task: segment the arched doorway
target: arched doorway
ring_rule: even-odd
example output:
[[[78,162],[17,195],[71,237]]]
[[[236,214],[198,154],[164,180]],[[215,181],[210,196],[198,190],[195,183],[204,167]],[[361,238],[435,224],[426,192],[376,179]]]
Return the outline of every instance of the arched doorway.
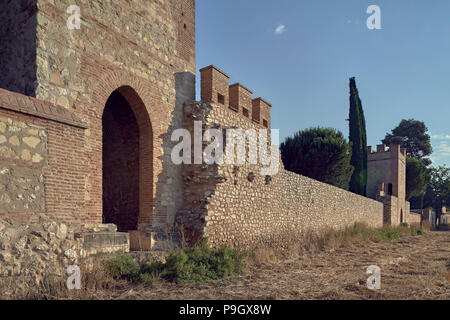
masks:
[[[122,87],[112,92],[105,105],[102,118],[102,129],[103,137],[102,160],[103,223],[112,223],[118,226],[118,231],[123,232],[138,230],[138,225],[151,219],[152,214],[153,178],[152,153],[153,140],[150,120],[145,106],[135,91],[130,87]]]

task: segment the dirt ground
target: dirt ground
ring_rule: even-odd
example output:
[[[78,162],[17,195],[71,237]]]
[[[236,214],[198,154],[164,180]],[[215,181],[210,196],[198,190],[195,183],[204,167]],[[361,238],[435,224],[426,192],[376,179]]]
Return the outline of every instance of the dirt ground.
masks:
[[[202,285],[177,285],[159,284],[146,287],[142,285],[126,289],[112,297],[110,292],[107,298],[126,299],[191,299],[198,300],[219,299],[223,300],[260,299],[287,299],[291,300],[308,299],[450,299],[450,232],[429,232],[424,236],[409,237],[381,243],[373,243],[329,250],[317,254],[298,257],[297,258],[264,265],[251,266],[243,277]],[[366,283],[369,276],[366,271],[371,264],[381,267],[381,289],[376,291],[368,290]]]

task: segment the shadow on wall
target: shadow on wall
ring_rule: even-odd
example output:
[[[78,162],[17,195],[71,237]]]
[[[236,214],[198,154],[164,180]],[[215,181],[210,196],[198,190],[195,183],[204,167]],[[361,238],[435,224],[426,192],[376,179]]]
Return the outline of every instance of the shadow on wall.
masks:
[[[34,97],[36,96],[37,80],[37,63],[36,59],[37,55],[37,11],[37,0],[2,0],[0,12],[0,88]]]
[[[172,142],[171,137],[174,130],[183,128],[183,109],[184,103],[195,101],[195,75],[189,72],[174,73],[174,79],[176,95],[175,107],[171,114],[171,120],[168,127],[167,132],[157,138],[162,142],[161,147],[164,152],[159,158],[161,162],[162,168],[157,178],[154,203],[155,213],[154,211],[153,227],[154,231],[163,232],[162,236],[168,236],[177,237],[178,233],[174,225],[177,212],[183,207],[183,192],[185,191],[183,177],[183,165],[174,165],[171,159],[171,152],[173,148],[178,142]]]
[[[102,185],[103,189],[103,223],[112,223],[118,225],[118,232],[126,232],[132,230],[137,230],[139,210],[139,160],[140,155],[139,134],[139,127],[134,113],[125,97],[117,90],[112,93],[107,102],[103,114],[102,122],[103,134],[103,181]]]

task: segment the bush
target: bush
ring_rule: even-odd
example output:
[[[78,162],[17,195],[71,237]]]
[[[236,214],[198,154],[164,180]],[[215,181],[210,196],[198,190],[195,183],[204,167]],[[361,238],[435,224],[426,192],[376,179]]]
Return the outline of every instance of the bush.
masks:
[[[164,264],[160,262],[154,262],[152,263],[144,263],[141,267],[141,273],[143,274],[147,274],[156,275],[161,273],[164,269]]]
[[[119,255],[114,258],[106,261],[106,267],[108,272],[116,279],[124,279],[135,282],[139,280],[140,276],[140,267],[137,261],[134,260],[131,256],[123,255]]]
[[[190,248],[173,252],[168,258],[164,269],[160,276],[168,281],[180,283],[187,282],[205,282],[235,275],[243,272],[243,262],[244,254],[228,247],[224,246],[219,249],[214,249],[210,248],[206,245],[203,246]]]
[[[154,283],[159,279],[156,277],[152,274],[146,273],[144,273],[140,275],[140,282],[144,283],[145,284],[152,284]]]
[[[411,236],[425,235],[426,234],[420,227],[416,227],[414,226],[412,227],[411,228]]]
[[[147,284],[162,280],[179,283],[196,283],[205,282],[235,275],[242,273],[244,268],[243,260],[245,255],[237,250],[224,246],[219,249],[213,249],[206,245],[189,248],[172,252],[168,257],[165,264],[160,262],[145,263],[140,266],[131,256],[120,255],[106,262],[107,271],[116,279],[124,279],[135,282],[139,281]]]
[[[409,227],[408,223],[404,222],[403,222],[399,225],[402,227],[407,227],[405,228]]]

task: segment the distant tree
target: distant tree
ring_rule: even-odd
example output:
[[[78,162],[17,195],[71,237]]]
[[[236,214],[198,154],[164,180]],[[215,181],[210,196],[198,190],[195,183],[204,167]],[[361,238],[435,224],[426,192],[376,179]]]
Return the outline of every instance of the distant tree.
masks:
[[[288,137],[280,146],[282,160],[286,169],[293,172],[345,189],[348,188],[348,184],[354,168],[350,165],[351,151],[351,146],[345,139],[341,132],[331,128],[318,128],[308,129],[295,133],[293,137]]]
[[[427,133],[428,130],[424,122],[412,119],[407,120],[402,120],[398,126],[392,130],[390,134],[388,132],[383,142],[384,144],[389,145],[391,140],[392,139],[397,136],[403,137],[403,142],[401,146],[402,148],[406,148],[407,152],[407,155],[411,157],[421,161],[427,166],[431,165],[431,160],[426,157],[432,153],[432,148],[430,140],[430,137]]]
[[[430,173],[427,167],[421,161],[408,156],[407,155],[406,172],[406,199],[409,200],[414,197],[421,196],[422,192],[426,191],[428,183],[430,182]]]
[[[354,77],[350,79],[350,101],[349,124],[349,140],[352,146],[352,150],[351,165],[355,168],[349,184],[349,190],[360,195],[366,196],[367,176],[367,144],[366,127],[364,114],[355,79]]]
[[[425,196],[425,207],[433,207],[438,213],[443,205],[450,205],[450,168],[444,166],[440,166],[437,168],[431,168],[431,180]]]
[[[439,212],[443,204],[450,207],[450,168],[443,166],[439,166],[441,167],[428,169],[430,173],[430,181],[423,196],[423,208],[431,207],[435,209],[436,212]],[[420,209],[422,208],[422,195],[417,197],[413,197],[410,201],[411,201],[411,208]]]

